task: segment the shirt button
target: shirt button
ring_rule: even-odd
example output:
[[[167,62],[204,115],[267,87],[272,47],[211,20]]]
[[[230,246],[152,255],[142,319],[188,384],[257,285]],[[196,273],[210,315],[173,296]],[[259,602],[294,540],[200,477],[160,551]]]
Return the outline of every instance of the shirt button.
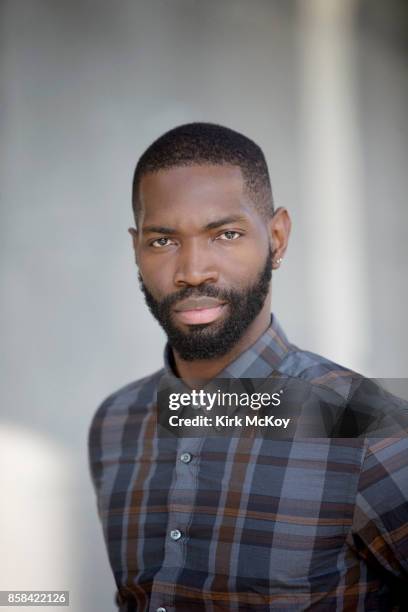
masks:
[[[172,539],[175,541],[179,540],[182,536],[181,531],[177,529],[173,529],[175,530],[171,530],[170,535],[171,539]]]
[[[185,452],[181,454],[180,459],[183,463],[187,464],[188,463],[192,460],[192,456],[189,452]]]
[[[167,608],[162,607],[158,607],[156,610],[156,612],[167,612],[166,609]]]

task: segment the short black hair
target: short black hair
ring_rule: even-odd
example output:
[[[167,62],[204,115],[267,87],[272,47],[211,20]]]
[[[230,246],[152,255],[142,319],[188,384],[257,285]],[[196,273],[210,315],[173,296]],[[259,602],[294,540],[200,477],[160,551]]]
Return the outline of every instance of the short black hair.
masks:
[[[247,192],[259,213],[267,219],[271,217],[274,211],[271,185],[266,160],[260,147],[252,140],[240,133],[224,126],[211,123],[194,122],[176,127],[165,133],[152,143],[144,152],[137,163],[133,178],[132,199],[132,205],[136,222],[138,216],[140,203],[139,198],[140,181],[145,174],[174,167],[198,165],[231,165],[238,166],[241,170]]]

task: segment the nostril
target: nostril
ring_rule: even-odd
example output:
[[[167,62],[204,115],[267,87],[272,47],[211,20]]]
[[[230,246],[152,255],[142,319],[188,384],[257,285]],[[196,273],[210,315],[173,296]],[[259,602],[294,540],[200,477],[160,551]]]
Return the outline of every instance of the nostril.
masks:
[[[195,286],[210,282],[215,282],[218,278],[218,273],[214,270],[201,270],[195,269],[190,267],[189,269],[183,269],[176,272],[175,277],[175,284],[179,284]]]

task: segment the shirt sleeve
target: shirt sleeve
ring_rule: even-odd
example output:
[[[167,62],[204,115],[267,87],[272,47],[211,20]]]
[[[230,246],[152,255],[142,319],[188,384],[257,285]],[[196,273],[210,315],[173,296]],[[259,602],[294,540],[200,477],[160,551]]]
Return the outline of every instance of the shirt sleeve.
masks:
[[[390,579],[397,589],[408,588],[408,436],[397,438],[387,438],[366,440],[365,451],[357,491],[352,526],[348,536],[348,544],[375,569],[382,575]]]

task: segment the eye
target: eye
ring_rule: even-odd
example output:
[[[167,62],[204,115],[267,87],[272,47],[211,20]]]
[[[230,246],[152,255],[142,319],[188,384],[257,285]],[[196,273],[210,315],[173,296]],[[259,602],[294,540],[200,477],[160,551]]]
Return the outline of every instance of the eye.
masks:
[[[229,241],[235,240],[241,236],[242,234],[239,232],[231,230],[226,230],[228,231],[223,232],[218,238]]]
[[[170,243],[170,239],[166,237],[163,237],[156,239],[150,243],[151,246],[155,248],[162,248],[168,246]]]

